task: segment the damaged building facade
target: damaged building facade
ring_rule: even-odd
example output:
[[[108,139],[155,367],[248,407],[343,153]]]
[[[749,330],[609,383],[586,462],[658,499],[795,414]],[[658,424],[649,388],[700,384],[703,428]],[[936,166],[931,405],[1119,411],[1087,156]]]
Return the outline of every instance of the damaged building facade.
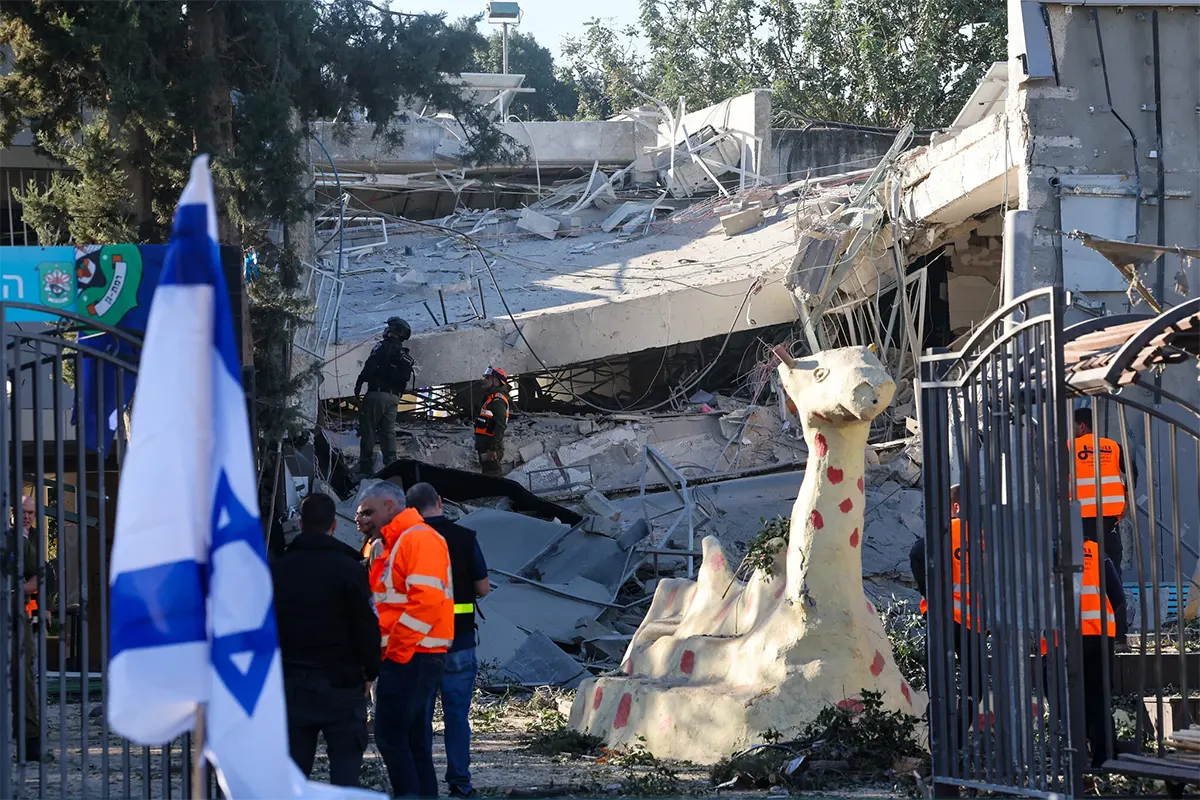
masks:
[[[878,600],[914,597],[906,552],[923,530],[916,360],[925,349],[960,344],[1005,301],[1060,280],[1069,294],[1068,325],[1107,315],[1149,314],[1196,297],[1200,235],[1200,92],[1193,78],[1200,38],[1200,5],[1010,2],[1010,58],[992,66],[948,130],[933,132],[792,131],[773,128],[770,92],[756,91],[692,112],[679,100],[653,99],[608,121],[501,123],[529,160],[484,171],[455,164],[460,133],[437,115],[414,117],[403,149],[389,154],[367,139],[332,146],[330,164],[315,167],[326,202],[318,219],[310,289],[319,306],[304,349],[323,363],[316,414],[324,439],[345,456],[355,453],[353,383],[386,318],[400,314],[412,325],[418,389],[403,399],[399,427],[401,456],[425,464],[473,470],[470,428],[484,368],[495,365],[514,375],[516,408],[504,470],[526,490],[573,508],[598,490],[625,513],[620,523],[582,511],[573,534],[619,539],[644,517],[647,530],[628,558],[647,566],[619,574],[634,581],[579,595],[564,587],[583,574],[573,566],[545,581],[565,604],[552,639],[567,647],[563,630],[585,616],[610,627],[589,629],[614,652],[638,612],[620,607],[653,589],[650,566],[683,570],[696,561],[699,537],[710,532],[744,549],[768,518],[789,513],[807,454],[791,408],[771,380],[770,347],[783,342],[797,352],[872,344],[897,379],[897,399],[872,429],[863,556],[867,591]],[[1193,360],[1161,371],[1149,399],[1169,410],[1171,394],[1194,402],[1200,387]],[[520,89],[520,76],[463,76],[485,104]],[[1196,482],[1195,453],[1181,453],[1174,478]],[[1195,505],[1184,509],[1185,541],[1196,540]],[[689,525],[672,529],[674,507],[687,509]],[[597,614],[575,615],[570,602],[592,603]],[[541,570],[517,571],[526,581],[547,578]],[[1113,252],[1111,242],[1152,247]],[[1142,513],[1151,486],[1138,489]]]

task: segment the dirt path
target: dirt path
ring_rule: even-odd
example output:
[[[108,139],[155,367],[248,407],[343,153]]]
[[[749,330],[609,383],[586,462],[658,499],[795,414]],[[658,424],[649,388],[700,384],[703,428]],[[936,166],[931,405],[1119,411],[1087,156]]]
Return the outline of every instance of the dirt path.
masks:
[[[478,793],[487,796],[528,793],[536,790],[580,796],[643,796],[676,797],[712,794],[708,769],[697,765],[661,762],[644,752],[580,755],[534,753],[527,747],[539,734],[560,728],[570,707],[570,694],[543,690],[533,696],[502,698],[480,694],[472,710],[472,778]],[[105,797],[162,800],[185,797],[185,761],[181,741],[167,748],[132,747],[117,737],[109,735],[106,749],[102,743],[98,705],[87,719],[87,765],[84,769],[84,722],[78,704],[67,705],[61,718],[58,705],[49,706],[46,721],[46,742],[53,759],[44,765],[30,764],[13,775],[18,797],[80,800]],[[379,752],[372,741],[365,756],[361,777],[363,787],[388,792],[389,786]],[[860,798],[896,796],[888,786],[859,787],[821,792],[825,797]],[[440,714],[435,719],[435,759],[439,780],[445,771]],[[328,782],[328,765],[321,742],[312,779]],[[68,734],[65,761],[60,748],[60,729]],[[736,792],[734,796],[766,797],[772,792]],[[103,765],[106,756],[108,764],[107,782]]]

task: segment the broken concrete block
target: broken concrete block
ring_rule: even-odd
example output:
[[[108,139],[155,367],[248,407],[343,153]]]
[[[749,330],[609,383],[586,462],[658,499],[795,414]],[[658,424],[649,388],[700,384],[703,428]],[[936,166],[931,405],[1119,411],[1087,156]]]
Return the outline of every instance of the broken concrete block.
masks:
[[[499,670],[499,678],[528,686],[549,685],[564,685],[570,688],[576,686],[586,677],[590,677],[590,672],[567,654],[544,634],[535,630],[524,642],[509,661]]]
[[[582,502],[583,507],[595,515],[615,521],[620,521],[622,513],[621,510],[600,492],[592,490],[585,495]]]
[[[578,237],[583,227],[583,222],[582,218],[578,216],[560,215],[560,226],[559,233],[564,236],[571,237]]]
[[[522,462],[528,462],[541,455],[545,452],[545,446],[543,442],[539,440],[531,443],[519,448],[518,452]]]
[[[748,208],[743,211],[727,214],[720,217],[726,236],[733,236],[758,226],[763,223],[764,219],[761,206],[756,205]]]
[[[617,538],[617,544],[623,551],[627,551],[638,544],[649,536],[650,530],[647,520],[643,519],[639,519],[632,524],[629,528]]]
[[[560,220],[539,213],[529,208],[524,208],[516,224],[519,229],[540,235],[548,239],[554,239],[560,225]]]
[[[602,229],[606,232],[610,232],[618,226],[625,222],[630,216],[643,214],[652,208],[652,204],[628,201],[624,203],[615,211],[606,218],[602,224]]]
[[[583,530],[592,533],[610,537],[615,539],[621,534],[621,526],[620,522],[603,516],[593,514],[585,517],[581,526]]]

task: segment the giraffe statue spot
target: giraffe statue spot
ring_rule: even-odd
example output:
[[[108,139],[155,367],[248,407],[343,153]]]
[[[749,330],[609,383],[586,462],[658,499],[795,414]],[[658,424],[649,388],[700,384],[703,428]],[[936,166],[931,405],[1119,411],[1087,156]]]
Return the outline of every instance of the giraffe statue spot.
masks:
[[[828,453],[828,443],[825,436],[821,433],[817,433],[814,439],[815,448],[818,457],[825,457]]]
[[[885,663],[883,655],[878,651],[876,651],[870,669],[873,676],[878,677],[883,671]]]
[[[632,695],[626,692],[621,698],[618,705],[613,724],[613,729],[621,729],[627,726],[632,706]]]
[[[911,707],[912,703],[911,691],[909,687],[906,682],[902,682],[901,689],[901,693],[907,702]]]
[[[593,710],[598,710],[602,704],[603,696],[603,687],[598,686],[594,694],[593,705]]]
[[[694,669],[695,657],[695,653],[691,650],[685,650],[681,656],[680,669],[684,674],[691,675]]]
[[[857,485],[861,493],[865,494],[865,488],[864,479],[860,477],[857,482]]]
[[[827,476],[830,482],[834,484],[838,484],[842,482],[844,475],[844,471],[833,467],[829,467],[827,470]]]
[[[852,532],[849,538],[849,543],[852,548],[858,546],[859,540],[859,531],[856,527]]]
[[[842,513],[849,513],[853,507],[853,503],[851,499],[847,498],[838,505]]]
[[[824,525],[823,517],[815,508],[811,513],[811,523],[814,528],[818,530],[822,529]]]

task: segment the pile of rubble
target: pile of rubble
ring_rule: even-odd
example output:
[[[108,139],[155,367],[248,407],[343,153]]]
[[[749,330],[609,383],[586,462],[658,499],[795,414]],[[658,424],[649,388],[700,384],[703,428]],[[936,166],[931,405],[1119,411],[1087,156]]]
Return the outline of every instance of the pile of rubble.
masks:
[[[400,443],[407,443],[421,479],[437,483],[439,476],[453,474],[467,481],[494,481],[497,496],[445,502],[447,515],[475,531],[489,566],[493,592],[479,603],[479,658],[487,681],[498,684],[576,686],[583,678],[617,668],[662,577],[692,577],[701,566],[700,539],[715,534],[731,555],[743,556],[767,519],[789,516],[803,477],[804,447],[775,408],[748,405],[718,412],[728,399],[709,395],[701,404],[710,411],[677,416],[581,419],[552,415],[526,415],[509,428],[514,447],[528,459],[510,473],[508,481],[477,476],[469,430],[447,434],[444,425],[406,426]],[[924,531],[918,440],[914,438],[868,447],[863,570],[867,592],[882,606],[892,597],[915,599],[907,552]],[[338,538],[357,548],[363,542],[353,523],[356,495],[340,501]],[[518,494],[538,498],[538,509],[511,499]],[[738,471],[728,470],[739,444],[743,455]],[[690,462],[703,454],[705,470]],[[393,469],[391,480],[407,485]],[[316,489],[333,491],[318,480]]]

